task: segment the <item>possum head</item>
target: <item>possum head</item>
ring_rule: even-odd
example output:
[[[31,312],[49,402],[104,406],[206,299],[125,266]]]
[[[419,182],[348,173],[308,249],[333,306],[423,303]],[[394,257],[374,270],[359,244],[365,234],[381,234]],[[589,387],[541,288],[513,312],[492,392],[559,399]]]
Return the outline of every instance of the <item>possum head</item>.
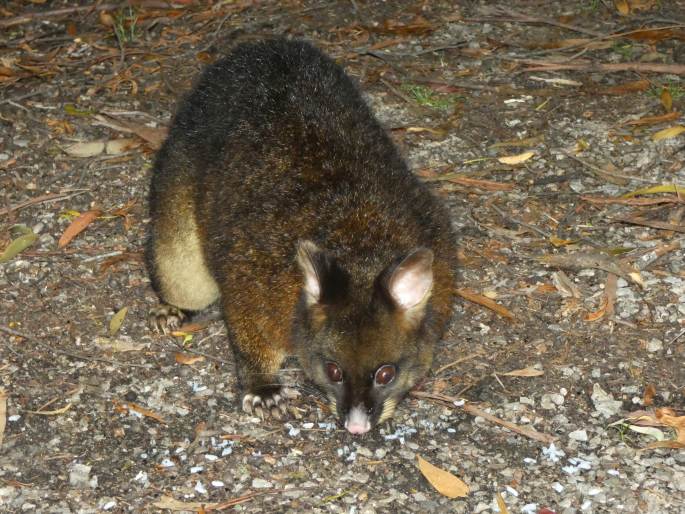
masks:
[[[311,242],[305,241],[299,244],[297,261],[304,277],[294,330],[294,343],[301,365],[315,384],[325,395],[348,431],[354,434],[363,434],[379,423],[391,417],[398,402],[427,372],[432,361],[435,338],[431,329],[430,299],[433,282],[433,251],[418,247],[386,264],[380,272],[356,269],[357,277],[342,267],[334,257]]]

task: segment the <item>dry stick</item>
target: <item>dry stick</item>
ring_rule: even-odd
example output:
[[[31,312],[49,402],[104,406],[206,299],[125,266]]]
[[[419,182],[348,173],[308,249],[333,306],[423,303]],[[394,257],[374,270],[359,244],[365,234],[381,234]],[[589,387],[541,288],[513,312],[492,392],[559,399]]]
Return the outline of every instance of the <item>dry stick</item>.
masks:
[[[472,18],[465,19],[464,22],[479,21],[484,21],[495,22],[499,21],[504,22],[537,23],[549,25],[597,37],[604,37],[604,35],[591,29],[587,29],[545,18],[536,17],[526,14],[504,9],[497,9],[498,12],[511,18],[506,18],[502,16],[498,17]]]
[[[413,103],[412,99],[409,96],[405,94],[386,80],[382,78],[381,77],[380,82],[384,84],[390,91],[403,100],[408,103],[411,104]]]
[[[643,32],[647,30],[652,31],[660,31],[680,28],[684,28],[685,24],[675,24],[662,27],[644,28],[611,34],[601,35],[586,41],[558,48],[551,48],[533,52],[533,55],[541,55],[558,52],[566,50],[570,50],[584,46],[587,47],[594,43],[605,40],[618,39],[637,33]]]
[[[28,334],[14,330],[6,326],[0,325],[0,331],[16,337],[20,337],[33,342],[42,347],[49,352],[55,353],[76,359],[93,362],[100,362],[116,366],[143,368],[148,369],[152,367],[150,364],[143,364],[127,363],[95,357],[91,357],[54,348],[47,344]]]
[[[644,73],[656,73],[680,75],[685,75],[685,65],[677,64],[643,63],[639,62],[617,63],[599,63],[577,64],[563,64],[545,61],[527,60],[517,60],[514,61],[531,66],[522,72],[570,70],[598,72],[611,72],[634,71]]]
[[[37,19],[43,19],[81,13],[82,12],[89,12],[109,11],[119,9],[130,4],[129,2],[122,2],[117,4],[104,4],[73,7],[44,11],[34,12],[14,17],[0,21],[0,28],[10,27],[27,23]],[[166,2],[165,1],[144,1],[136,4],[140,7],[147,7],[165,9],[173,9],[173,4]]]
[[[621,182],[620,186],[625,184],[625,180],[642,182],[645,183],[653,184],[652,181],[638,177],[613,173],[605,170],[563,149],[556,149],[564,155],[586,166],[589,170],[603,178],[608,178],[619,179]]]
[[[551,234],[533,225],[528,224],[518,219],[511,216],[500,209],[496,205],[492,204],[491,207],[503,218],[537,233],[546,239],[550,239]]]
[[[7,103],[13,103],[45,93],[47,91],[44,89],[39,89],[34,91],[13,97],[0,100],[0,105]]]
[[[658,229],[667,230],[681,233],[685,233],[685,225],[679,224],[678,225],[670,223],[636,217],[632,218],[626,217],[617,217],[610,219],[610,221],[637,225]]]
[[[440,373],[453,366],[462,362],[478,357],[484,354],[481,352],[476,352],[451,362],[439,368],[435,371],[435,375],[439,375]]]
[[[493,423],[498,424],[514,432],[532,439],[546,444],[550,444],[556,441],[555,437],[503,420],[486,412],[470,403],[466,403],[460,407],[467,413],[475,417],[481,417]],[[413,397],[431,400],[442,404],[446,404],[452,407],[457,407],[462,400],[458,398],[436,393],[431,393],[420,391],[413,391],[410,393]]]
[[[585,252],[584,251],[567,254],[552,254],[536,257],[536,260],[544,265],[570,269],[600,269],[607,272],[615,274],[629,281],[635,282],[642,286],[640,282],[639,274],[628,264],[622,261],[616,259],[609,255],[601,253]]]
[[[14,206],[10,206],[0,210],[0,216],[8,214],[12,212],[20,210],[29,206],[43,203],[72,198],[90,190],[88,189],[70,189],[57,193],[48,193],[23,202]]]

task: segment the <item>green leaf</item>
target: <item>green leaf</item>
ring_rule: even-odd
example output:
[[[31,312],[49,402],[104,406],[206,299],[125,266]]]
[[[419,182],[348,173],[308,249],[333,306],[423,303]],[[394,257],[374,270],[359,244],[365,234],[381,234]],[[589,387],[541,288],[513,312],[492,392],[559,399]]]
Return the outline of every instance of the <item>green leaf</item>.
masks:
[[[11,242],[0,256],[0,263],[4,263],[9,261],[27,248],[34,244],[38,237],[31,229],[23,225],[16,225],[12,228],[12,232],[16,234],[21,234]]]

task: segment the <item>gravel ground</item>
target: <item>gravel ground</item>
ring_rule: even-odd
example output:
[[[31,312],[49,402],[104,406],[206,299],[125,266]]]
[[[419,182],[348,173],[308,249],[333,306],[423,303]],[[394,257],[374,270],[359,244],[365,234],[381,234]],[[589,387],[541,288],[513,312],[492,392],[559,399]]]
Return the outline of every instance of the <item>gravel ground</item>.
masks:
[[[143,512],[228,509],[244,512],[500,512],[497,494],[511,513],[685,513],[685,451],[681,448],[647,448],[660,438],[685,440],[685,261],[682,193],[674,188],[621,198],[627,193],[658,185],[685,184],[685,135],[655,139],[658,131],[683,124],[685,1],[643,2],[648,8],[621,16],[612,2],[263,2],[235,2],[165,7],[164,1],[124,10],[76,11],[61,17],[52,11],[76,6],[76,2],[9,2],[0,7],[0,250],[27,233],[34,244],[0,266],[0,378],[6,394],[6,424],[0,454],[0,512]],[[309,38],[335,57],[356,78],[416,172],[447,202],[460,238],[461,281],[455,319],[420,393],[403,401],[393,419],[363,437],[348,435],[324,406],[305,393],[294,402],[301,419],[263,422],[240,411],[232,357],[221,322],[206,322],[187,335],[160,337],[147,329],[147,310],[156,303],[141,260],[147,220],[145,201],[153,152],[177,100],[204,63],[216,59],[236,42],[275,34]],[[451,499],[437,492],[417,469],[417,455],[460,478],[470,487],[466,497]],[[529,70],[525,59],[569,61],[641,65],[623,69]],[[566,43],[582,46],[559,50],[560,41],[680,24],[677,28],[629,38]],[[61,249],[57,243],[78,214],[98,209],[91,223]],[[638,410],[651,419],[670,412],[675,421],[653,427],[622,421]],[[302,383],[295,360],[283,373],[287,383]],[[509,430],[501,421],[536,431],[541,440]],[[127,138],[100,152],[93,144]],[[18,23],[8,21],[27,12],[43,13]],[[460,407],[462,398],[486,415]],[[500,162],[502,156],[519,156],[519,163]]]

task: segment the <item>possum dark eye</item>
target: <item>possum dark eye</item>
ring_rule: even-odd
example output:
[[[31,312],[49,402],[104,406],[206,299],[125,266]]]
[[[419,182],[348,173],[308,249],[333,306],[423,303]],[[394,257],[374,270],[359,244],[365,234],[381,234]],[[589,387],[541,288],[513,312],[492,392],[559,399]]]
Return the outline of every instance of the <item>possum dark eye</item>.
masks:
[[[325,366],[326,372],[329,379],[333,382],[337,383],[342,381],[343,375],[342,371],[338,365],[332,362],[328,362]]]
[[[396,370],[394,365],[383,365],[376,371],[375,376],[375,380],[376,384],[381,385],[386,385],[391,382],[395,378]]]

